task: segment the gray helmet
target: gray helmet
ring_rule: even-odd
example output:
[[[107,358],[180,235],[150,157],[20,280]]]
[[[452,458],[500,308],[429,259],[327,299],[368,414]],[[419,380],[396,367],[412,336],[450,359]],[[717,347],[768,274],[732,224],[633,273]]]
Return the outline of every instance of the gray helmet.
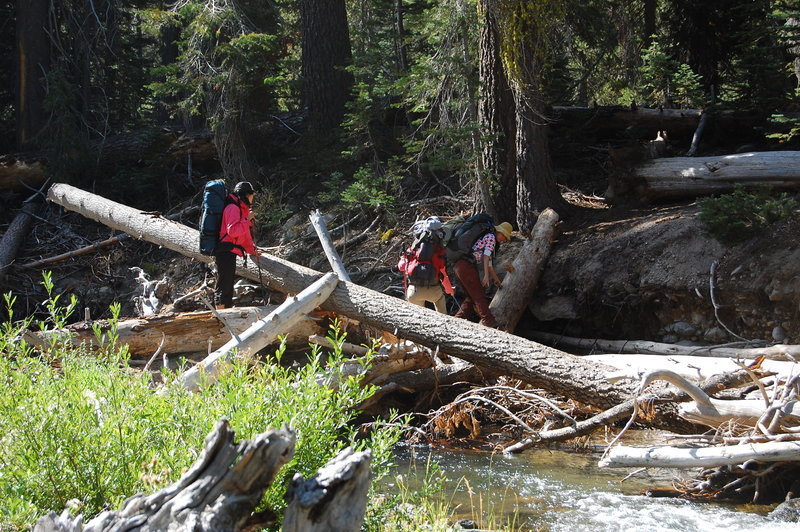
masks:
[[[255,193],[254,189],[250,182],[243,181],[236,184],[233,191],[235,195],[241,198],[246,195]]]

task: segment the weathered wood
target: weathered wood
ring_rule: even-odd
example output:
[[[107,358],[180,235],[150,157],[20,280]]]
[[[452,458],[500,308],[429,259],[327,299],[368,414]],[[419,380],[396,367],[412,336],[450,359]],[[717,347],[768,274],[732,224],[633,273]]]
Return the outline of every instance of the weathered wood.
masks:
[[[235,348],[241,356],[251,355],[275,341],[278,336],[291,328],[296,322],[315,308],[328,298],[338,282],[336,274],[328,273],[311,284],[297,295],[289,298],[267,317],[257,321],[238,337],[234,337],[224,345],[212,353],[201,362],[181,375],[180,381],[188,390],[193,391],[197,389],[202,378],[207,382],[214,382],[219,372],[220,363],[231,356]]]
[[[45,172],[46,166],[46,160],[43,156],[34,154],[13,154],[0,156],[0,190],[6,190],[19,191],[23,190],[27,187],[32,188],[38,188],[48,179]]]
[[[160,345],[163,337],[162,351],[167,354],[208,352],[218,349],[231,339],[231,335],[220,320],[210,311],[198,311],[194,312],[163,314],[144,318],[122,319],[117,323],[118,344],[127,345],[132,358],[143,358],[150,357]],[[74,345],[84,344],[93,349],[100,347],[93,328],[99,327],[102,333],[101,341],[105,342],[110,329],[110,324],[104,320],[92,322],[79,322],[64,329],[31,333],[42,340],[50,338],[66,338]],[[259,307],[240,307],[217,310],[220,316],[236,334],[241,334],[256,321],[265,318],[276,309],[277,305]],[[316,321],[304,315],[286,332],[288,345],[301,346],[306,345],[308,336],[319,332],[319,326]]]
[[[342,261],[332,242],[325,223],[324,219],[318,210],[313,210],[309,216],[310,220],[317,233],[325,254],[334,272],[336,273],[340,280],[350,282],[350,278]]]
[[[661,369],[669,370],[690,379],[704,379],[727,372],[735,371],[740,368],[736,359],[730,358],[723,359],[719,358],[678,355],[665,356],[661,355],[613,354],[599,354],[597,355],[586,355],[585,358],[607,365],[612,366],[629,375],[641,374],[650,370]],[[759,370],[776,374],[782,377],[787,377],[794,372],[796,366],[794,362],[763,360],[758,365]]]
[[[598,352],[611,353],[648,354],[666,356],[673,356],[678,355],[700,357],[712,357],[754,360],[761,357],[771,360],[782,361],[790,361],[794,357],[800,359],[800,345],[787,345],[781,344],[758,348],[736,348],[728,346],[689,346],[638,340],[612,340],[577,338],[548,333],[538,332],[533,334],[534,338],[554,347],[563,347],[585,352],[594,353]]]
[[[348,532],[360,530],[366,509],[371,478],[370,471],[371,451],[355,452],[349,447],[342,451],[312,477],[306,481],[300,474],[295,474],[287,493],[288,505],[284,515],[282,526],[283,532]]]
[[[296,437],[289,429],[271,430],[239,443],[234,442],[235,433],[229,428],[227,420],[217,422],[213,431],[206,437],[204,449],[195,463],[177,482],[152,495],[137,495],[127,499],[120,510],[101,512],[84,526],[81,515],[70,519],[67,509],[61,516],[52,513],[40,519],[33,528],[33,532],[108,532],[124,530],[136,530],[140,532],[212,532],[227,531],[236,532],[250,529],[253,525],[251,516],[279,470],[293,457]],[[269,523],[255,523],[265,526]]]
[[[532,385],[575,400],[605,409],[623,402],[636,390],[632,383],[611,384],[605,378],[607,367],[519,337],[436,312],[352,283],[341,282],[321,307],[384,330],[396,330],[398,336],[507,375],[517,378]],[[50,188],[48,199],[92,219],[201,261],[208,262],[212,259],[198,252],[198,231],[162,218],[149,216],[129,207],[116,203],[64,184],[57,184]],[[263,253],[257,259],[264,283],[271,289],[287,293],[297,293],[320,276],[319,272]],[[673,430],[690,431],[694,429],[674,416],[656,416],[654,423]],[[254,280],[259,280],[258,268],[249,261],[247,265],[238,264],[237,274]]]
[[[742,464],[749,460],[764,462],[800,461],[800,441],[783,442],[752,443],[739,445],[701,448],[651,447],[640,448],[624,446],[616,446],[597,464],[601,467],[656,467],[689,468],[701,467],[708,468],[729,465]]]
[[[16,258],[17,254],[22,243],[29,234],[34,217],[42,206],[42,202],[38,200],[34,197],[25,202],[22,208],[13,220],[0,241],[0,279],[4,279],[11,265]]]
[[[497,328],[513,332],[528,304],[530,296],[534,293],[540,276],[549,255],[559,217],[553,209],[547,208],[539,216],[533,229],[531,237],[522,247],[503,278],[503,285],[493,298],[490,304],[490,308],[497,322]]]
[[[622,180],[632,184],[638,200],[689,198],[701,195],[731,193],[737,184],[752,186],[768,185],[780,190],[797,190],[800,186],[800,151],[781,151],[779,152],[754,152],[715,157],[684,157],[662,158],[649,161],[635,168],[631,176],[622,176]],[[626,189],[625,185],[610,183],[610,189],[617,191]]]

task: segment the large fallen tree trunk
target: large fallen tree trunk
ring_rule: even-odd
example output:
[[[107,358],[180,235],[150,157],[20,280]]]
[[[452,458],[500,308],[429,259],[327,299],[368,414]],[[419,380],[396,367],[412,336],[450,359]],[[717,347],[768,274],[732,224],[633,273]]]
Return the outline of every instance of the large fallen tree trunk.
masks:
[[[438,349],[442,352],[517,378],[532,385],[598,408],[606,409],[623,402],[635,392],[635,385],[631,383],[609,383],[605,378],[607,367],[504,332],[476,325],[468,321],[451,317],[351,283],[341,282],[321,307],[384,330],[396,330],[397,336]],[[59,205],[114,228],[204,262],[209,262],[212,258],[199,254],[197,230],[151,215],[64,184],[57,184],[50,188],[48,198]],[[318,272],[263,253],[257,258],[264,283],[271,289],[291,294],[299,292],[322,275]],[[656,416],[655,424],[676,431],[693,430],[676,416]],[[257,265],[238,263],[237,273],[252,280],[259,280]]]
[[[800,187],[800,152],[794,151],[782,152],[754,152],[715,157],[679,157],[655,159],[635,168],[632,175],[616,177],[622,181],[609,184],[609,194],[617,196],[631,189],[638,200],[690,198],[702,195],[730,193],[737,184],[748,186],[769,185],[776,189],[785,189],[796,190]]]
[[[533,229],[531,239],[526,242],[518,253],[511,266],[503,279],[503,285],[491,301],[490,308],[497,321],[498,328],[506,331],[513,332],[529,302],[529,298],[535,291],[539,278],[549,255],[555,231],[559,218],[557,213],[553,210],[548,208],[540,214]]]
[[[132,358],[148,357],[158,350],[166,354],[209,352],[218,349],[231,339],[231,335],[226,325],[237,334],[243,333],[253,322],[265,318],[276,309],[277,305],[259,307],[240,307],[217,310],[218,317],[210,311],[163,314],[144,318],[122,319],[117,324],[117,342],[126,345]],[[55,337],[68,337],[70,342],[76,345],[84,344],[94,349],[105,343],[112,326],[105,320],[101,321],[76,323],[66,329],[31,333],[45,340]],[[318,323],[309,317],[302,317],[287,333],[287,344],[291,346],[307,346],[309,336],[321,332]],[[97,326],[102,334],[99,342],[96,336],[95,330]]]

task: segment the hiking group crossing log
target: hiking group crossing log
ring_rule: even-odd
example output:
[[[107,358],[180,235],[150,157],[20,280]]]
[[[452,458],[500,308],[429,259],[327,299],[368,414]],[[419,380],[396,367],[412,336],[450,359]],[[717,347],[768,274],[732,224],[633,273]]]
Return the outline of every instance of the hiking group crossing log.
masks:
[[[321,307],[383,330],[396,331],[396,335],[500,373],[514,377],[532,385],[604,410],[629,399],[636,389],[633,383],[609,383],[604,376],[610,368],[516,336],[436,312],[352,283],[339,282],[336,288]],[[114,228],[204,262],[209,262],[213,259],[199,253],[197,230],[160,217],[156,217],[64,184],[56,184],[51,187],[47,197],[59,205]],[[237,262],[237,274],[258,281],[260,266],[263,281],[270,289],[295,295],[320,277],[321,273],[267,254],[257,256],[257,264]],[[677,431],[685,431],[694,429],[674,415],[656,416],[657,426]]]

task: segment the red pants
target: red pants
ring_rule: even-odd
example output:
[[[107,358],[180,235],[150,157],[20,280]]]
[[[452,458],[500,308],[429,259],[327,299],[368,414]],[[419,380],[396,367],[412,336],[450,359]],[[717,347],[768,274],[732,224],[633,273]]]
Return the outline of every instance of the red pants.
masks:
[[[496,321],[490,310],[487,298],[479,277],[476,265],[466,259],[461,259],[455,263],[454,270],[457,278],[462,288],[466,292],[466,297],[455,316],[469,319],[474,316],[476,310],[481,319],[481,323],[485,325],[493,326]]]

